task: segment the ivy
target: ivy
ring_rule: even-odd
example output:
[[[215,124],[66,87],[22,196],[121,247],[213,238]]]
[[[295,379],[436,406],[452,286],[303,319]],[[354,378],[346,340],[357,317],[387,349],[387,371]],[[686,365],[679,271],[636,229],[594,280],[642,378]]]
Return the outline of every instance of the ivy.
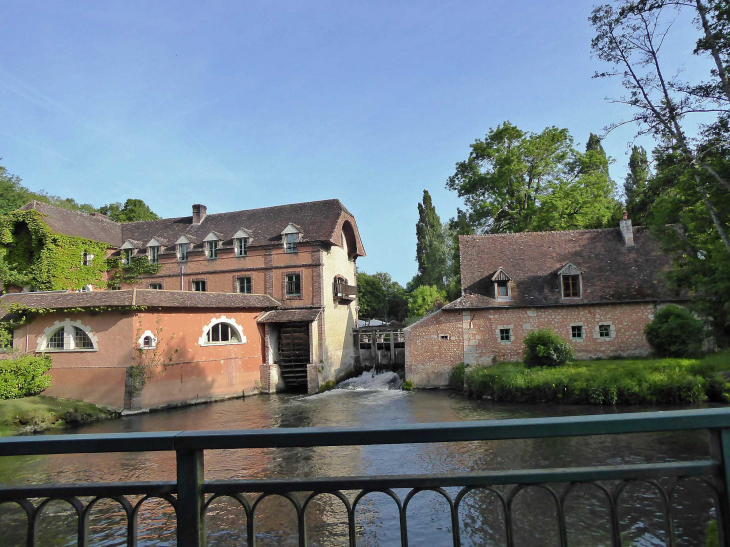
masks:
[[[101,289],[121,287],[122,283],[131,284],[139,281],[140,276],[157,274],[162,267],[158,264],[150,264],[145,257],[133,257],[131,264],[124,267],[118,257],[107,258],[107,252],[114,247],[107,243],[99,242],[80,237],[53,233],[42,219],[43,215],[34,210],[24,211],[17,210],[0,217],[0,279],[4,287],[29,285],[39,291],[62,290],[79,290],[89,284]],[[87,265],[83,264],[84,253],[94,256]]]

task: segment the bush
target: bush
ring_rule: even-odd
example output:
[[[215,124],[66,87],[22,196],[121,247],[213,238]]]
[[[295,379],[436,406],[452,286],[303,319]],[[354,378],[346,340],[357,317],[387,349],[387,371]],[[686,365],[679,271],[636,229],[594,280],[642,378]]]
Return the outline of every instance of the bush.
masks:
[[[51,382],[51,377],[43,374],[51,368],[52,361],[49,356],[37,356],[27,354],[0,361],[0,399],[14,399],[36,395],[50,386]]]
[[[464,363],[458,363],[452,370],[450,374],[448,384],[449,388],[455,390],[460,391],[464,391],[465,387],[464,385],[466,368]]]
[[[414,388],[414,384],[412,380],[405,380],[402,385],[402,389],[408,391],[412,391]]]
[[[573,360],[573,353],[572,348],[569,343],[556,334],[551,331],[546,329],[531,331],[524,339],[524,351],[523,358],[524,362],[528,367],[549,366],[561,366]]]
[[[661,357],[690,357],[698,355],[701,351],[705,335],[703,323],[694,317],[689,310],[676,305],[668,305],[659,310],[652,321],[646,325],[644,330],[647,341],[652,347],[657,355]]]

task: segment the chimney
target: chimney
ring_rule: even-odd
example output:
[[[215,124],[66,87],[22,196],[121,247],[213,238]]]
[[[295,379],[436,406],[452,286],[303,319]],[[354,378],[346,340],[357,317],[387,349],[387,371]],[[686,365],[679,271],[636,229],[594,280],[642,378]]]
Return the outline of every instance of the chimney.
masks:
[[[620,231],[626,247],[634,247],[633,230],[632,223],[628,216],[627,211],[623,211],[623,218],[620,222]]]
[[[203,221],[206,216],[207,210],[206,206],[201,204],[194,204],[192,207],[192,224],[199,224]]]

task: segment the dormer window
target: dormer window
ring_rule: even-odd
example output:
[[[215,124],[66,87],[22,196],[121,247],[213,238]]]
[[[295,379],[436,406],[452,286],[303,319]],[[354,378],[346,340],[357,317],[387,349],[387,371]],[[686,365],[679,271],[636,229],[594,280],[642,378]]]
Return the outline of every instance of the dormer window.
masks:
[[[132,259],[134,255],[135,248],[135,244],[131,240],[127,240],[121,247],[122,255],[122,262],[125,267],[131,265]]]
[[[574,265],[568,262],[558,273],[560,278],[560,283],[562,298],[578,299],[582,298],[582,271]]]
[[[192,243],[190,239],[184,235],[175,242],[177,250],[178,261],[183,262],[188,261],[188,254],[190,247]]]
[[[242,228],[233,236],[235,247],[235,255],[238,257],[243,257],[247,256],[247,249],[249,241],[251,237],[250,233]]]
[[[159,246],[152,246],[147,249],[149,249],[149,253],[148,257],[150,263],[157,264],[159,261]]]
[[[510,277],[502,268],[499,268],[495,274],[493,275],[491,279],[494,284],[494,288],[495,300],[502,301],[511,300]]]
[[[207,258],[210,259],[216,259],[218,255],[218,241],[208,241],[207,244]]]
[[[91,265],[94,258],[94,255],[89,253],[85,250],[82,257],[82,262],[83,266],[89,266]]]
[[[181,261],[187,261],[188,259],[188,255],[189,243],[180,243],[182,244],[178,244],[178,260]]]
[[[293,224],[289,224],[286,229],[281,233],[286,253],[296,253],[299,240],[300,240],[301,232],[299,228]]]

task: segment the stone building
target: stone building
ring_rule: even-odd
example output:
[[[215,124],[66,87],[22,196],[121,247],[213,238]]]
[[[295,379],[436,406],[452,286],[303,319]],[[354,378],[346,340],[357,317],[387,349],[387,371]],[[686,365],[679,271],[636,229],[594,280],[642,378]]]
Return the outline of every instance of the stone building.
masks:
[[[205,205],[192,205],[192,214],[186,217],[118,224],[101,215],[86,215],[35,202],[22,209],[37,211],[51,232],[107,243],[107,258],[120,258],[125,270],[141,260],[155,266],[156,272],[142,276],[134,282],[114,286],[108,277],[86,285],[79,290],[94,293],[117,289],[126,294],[131,290],[140,295],[156,291],[173,294],[179,310],[189,301],[190,314],[208,317],[231,310],[225,306],[201,309],[196,303],[201,293],[242,295],[235,309],[256,295],[267,295],[268,306],[247,306],[257,311],[247,318],[261,333],[262,347],[256,386],[265,391],[289,388],[314,391],[320,382],[341,377],[353,367],[355,355],[351,331],[357,324],[356,291],[356,259],[365,254],[354,217],[337,199],[208,215]],[[78,259],[77,268],[85,268],[94,257],[85,252]],[[73,292],[63,297],[70,300],[85,298],[84,294]],[[163,313],[163,324],[173,319]],[[45,298],[41,293],[34,293],[33,298]],[[252,379],[246,389],[255,389]],[[27,343],[25,351],[35,351]],[[14,292],[14,288],[6,287],[7,292]],[[190,359],[197,359],[194,351]]]
[[[687,301],[680,295],[671,293],[661,274],[672,268],[670,258],[662,252],[659,244],[644,228],[634,227],[626,218],[617,229],[608,229],[460,236],[462,296],[406,329],[406,377],[421,387],[446,385],[452,368],[459,363],[488,365],[500,361],[518,361],[522,359],[524,337],[533,329],[550,329],[570,342],[578,359],[604,358],[616,356],[642,356],[651,353],[643,333],[644,325],[651,320],[657,308],[665,303]]]

